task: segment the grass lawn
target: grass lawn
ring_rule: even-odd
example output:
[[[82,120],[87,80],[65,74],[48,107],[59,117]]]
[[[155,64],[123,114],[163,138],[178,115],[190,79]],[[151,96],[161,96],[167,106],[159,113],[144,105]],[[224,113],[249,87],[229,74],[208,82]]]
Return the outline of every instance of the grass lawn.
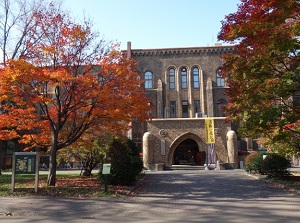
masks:
[[[86,177],[82,177],[77,174],[57,174],[55,187],[47,186],[47,174],[39,174],[39,186],[38,193],[34,193],[35,181],[35,176],[32,174],[19,175],[21,174],[16,175],[15,184],[15,192],[11,192],[11,174],[2,174],[0,177],[0,196],[41,196],[64,197],[101,197],[105,196],[114,197],[119,197],[127,194],[131,190],[132,186],[124,186],[108,185],[108,192],[104,192],[104,185],[97,180],[97,176]]]

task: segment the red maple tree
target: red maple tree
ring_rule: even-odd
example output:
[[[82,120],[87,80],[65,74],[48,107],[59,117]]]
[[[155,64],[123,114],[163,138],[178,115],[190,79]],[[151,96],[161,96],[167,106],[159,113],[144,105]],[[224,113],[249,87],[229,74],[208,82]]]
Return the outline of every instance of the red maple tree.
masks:
[[[86,133],[96,134],[98,130],[121,131],[129,128],[128,124],[135,119],[143,121],[149,118],[147,111],[150,109],[139,75],[135,68],[135,61],[126,57],[118,50],[118,46],[104,44],[103,40],[97,41],[97,34],[92,32],[89,23],[79,24],[73,23],[69,17],[53,5],[48,11],[39,11],[34,14],[35,26],[28,33],[27,50],[23,52],[20,60],[10,60],[0,71],[0,98],[2,102],[2,113],[0,117],[0,134],[2,140],[18,139],[20,143],[26,144],[28,149],[35,148],[48,148],[50,159],[48,185],[55,186],[56,176],[56,155],[58,150],[70,146]]]
[[[300,3],[296,0],[242,0],[237,12],[227,15],[222,23],[222,29],[218,36],[219,39],[236,45],[236,53],[232,55],[226,55],[224,58],[224,65],[222,69],[222,74],[225,78],[230,88],[228,92],[229,99],[229,103],[226,109],[228,115],[234,120],[239,121],[242,125],[240,130],[243,130],[246,135],[254,137],[266,137],[283,141],[291,138],[291,134],[286,134],[286,129],[294,133],[299,139],[300,131],[299,125],[300,115],[299,93],[300,87],[300,60],[299,56],[300,44],[299,38],[300,34]]]

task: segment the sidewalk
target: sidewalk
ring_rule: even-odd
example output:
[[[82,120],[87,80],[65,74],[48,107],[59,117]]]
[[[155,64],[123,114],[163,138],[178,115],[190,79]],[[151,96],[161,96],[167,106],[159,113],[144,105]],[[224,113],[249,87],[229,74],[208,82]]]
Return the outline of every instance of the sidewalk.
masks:
[[[300,202],[300,195],[291,194],[277,188],[269,187],[262,181],[248,177],[243,170],[204,171],[194,170],[175,170],[159,172],[147,172],[148,176],[142,184],[136,196],[129,196],[122,198],[101,198],[87,199],[32,197],[1,197],[0,215],[11,214],[12,216],[0,217],[0,222],[10,223],[41,222],[45,223],[62,222],[110,222],[145,222],[149,223],[160,222],[206,222],[210,221],[219,222],[299,222],[300,218],[299,206]]]

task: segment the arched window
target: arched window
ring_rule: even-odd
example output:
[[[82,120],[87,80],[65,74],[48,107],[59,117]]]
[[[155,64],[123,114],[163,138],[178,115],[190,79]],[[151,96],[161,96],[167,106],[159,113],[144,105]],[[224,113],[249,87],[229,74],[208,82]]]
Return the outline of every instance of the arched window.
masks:
[[[145,83],[144,81],[145,89],[152,89],[153,87],[153,76],[152,72],[148,71],[147,72],[146,71],[144,75]]]
[[[185,68],[181,68],[180,72],[181,78],[181,88],[183,89],[187,89],[187,69]]]
[[[174,90],[175,88],[175,69],[171,68],[170,70],[169,68],[169,88],[170,90]]]
[[[217,87],[224,87],[225,85],[225,81],[224,76],[223,78],[220,74],[220,69],[218,69],[216,73],[216,77]]]
[[[193,88],[195,89],[199,89],[200,85],[199,76],[199,69],[196,67],[195,66],[192,70],[193,84]]]

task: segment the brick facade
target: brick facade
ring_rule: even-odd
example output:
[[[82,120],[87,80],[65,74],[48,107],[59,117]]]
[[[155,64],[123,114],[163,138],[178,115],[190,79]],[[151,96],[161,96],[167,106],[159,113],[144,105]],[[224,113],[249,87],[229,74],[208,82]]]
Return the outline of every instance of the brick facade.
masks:
[[[222,104],[227,104],[227,99],[225,93],[227,87],[219,84],[223,81],[217,74],[218,70],[222,65],[222,56],[229,53],[233,53],[235,47],[231,46],[219,46],[180,48],[157,49],[131,49],[130,41],[127,46],[127,56],[137,60],[137,68],[145,82],[146,93],[151,99],[151,104],[154,108],[152,114],[154,119],[141,126],[133,122],[132,136],[141,136],[145,133],[142,144],[141,137],[138,142],[144,153],[144,164],[151,169],[155,168],[155,164],[161,163],[166,167],[170,167],[174,164],[176,150],[182,146],[181,153],[185,148],[196,148],[195,154],[206,152],[204,123],[205,117],[210,117],[214,118],[216,137],[215,149],[216,155],[216,159],[222,162],[227,163],[229,159],[228,154],[228,150],[226,142],[226,134],[231,128],[231,124],[224,121],[224,114],[221,108]],[[199,107],[195,105],[199,103]]]

